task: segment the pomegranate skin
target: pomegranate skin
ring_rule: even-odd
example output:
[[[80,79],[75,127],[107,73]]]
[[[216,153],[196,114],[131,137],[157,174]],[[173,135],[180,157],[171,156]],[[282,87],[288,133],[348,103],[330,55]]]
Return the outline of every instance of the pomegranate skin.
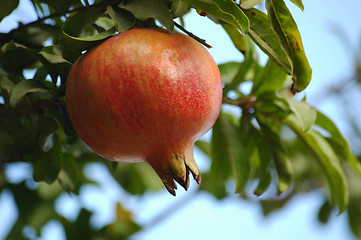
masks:
[[[220,74],[216,64],[208,52],[194,39],[179,33],[170,33],[164,30],[135,28],[112,37],[79,58],[72,67],[67,80],[66,93],[66,105],[69,116],[78,134],[90,148],[100,155],[110,160],[124,162],[147,161],[154,169],[160,177],[169,192],[174,195],[176,187],[175,180],[187,189],[189,185],[189,171],[195,179],[200,184],[200,174],[197,166],[193,158],[193,151],[194,143],[210,129],[215,122],[220,110],[222,99],[222,87]]]

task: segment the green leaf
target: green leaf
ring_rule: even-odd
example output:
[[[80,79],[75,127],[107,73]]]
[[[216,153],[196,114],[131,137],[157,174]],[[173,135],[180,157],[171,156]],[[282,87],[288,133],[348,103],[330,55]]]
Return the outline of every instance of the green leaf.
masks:
[[[1,1],[0,2],[0,22],[7,16],[12,13],[12,11],[16,9],[19,3],[19,0],[3,0]]]
[[[288,76],[273,60],[269,59],[267,63],[259,77],[254,79],[254,83],[251,92],[252,93],[256,96],[258,96],[264,92],[271,91],[275,91],[279,90],[283,88]]]
[[[38,81],[30,80],[24,80],[15,85],[14,87],[10,94],[10,96],[9,100],[10,106],[14,108],[24,97],[27,93],[36,92],[49,92],[49,91],[43,83]]]
[[[115,28],[108,29],[110,30],[105,31],[93,36],[81,37],[75,37],[71,36],[64,32],[63,33],[63,39],[66,44],[71,48],[77,51],[83,51],[88,50],[98,45],[110,37],[114,35],[115,31]]]
[[[58,176],[59,173],[62,166],[62,154],[61,145],[59,139],[55,134],[53,137],[53,147],[47,152],[42,153],[41,155],[37,157],[33,165],[34,169],[33,176],[35,181],[44,181],[50,184],[54,182]]]
[[[108,6],[107,8],[107,12],[108,12],[110,16],[113,20],[114,21],[116,30],[121,33],[122,32],[126,31],[132,27],[135,23],[135,18],[132,13],[126,10],[119,8],[115,6]]]
[[[323,223],[327,223],[330,217],[331,213],[333,209],[333,207],[328,200],[324,202],[319,210],[318,215],[318,220]]]
[[[278,188],[279,192],[286,192],[289,188],[292,182],[292,166],[291,161],[287,155],[282,151],[274,151],[273,149],[272,154],[273,152],[273,157],[276,167],[278,175]]]
[[[256,64],[255,57],[255,51],[252,45],[248,45],[249,47],[248,51],[246,52],[244,60],[237,74],[230,83],[225,86],[223,90],[223,94],[225,97],[227,93],[231,90],[236,89],[238,88],[240,83],[244,82],[246,79],[247,81],[246,76],[252,69],[255,65]]]
[[[199,189],[203,191],[205,191],[209,194],[212,194],[216,199],[220,200],[225,198],[228,196],[226,188],[226,185],[224,181],[219,181],[221,180],[216,178],[219,176],[214,176],[213,172],[211,171],[206,172],[202,173],[202,181]]]
[[[262,146],[263,147],[258,147],[258,149],[260,160],[260,171],[259,182],[256,189],[255,188],[254,194],[258,196],[262,195],[268,188],[270,185],[272,181],[272,177],[268,169],[272,158],[271,152],[263,135],[261,135],[257,138],[258,144],[258,146]]]
[[[302,0],[291,0],[291,2],[292,2],[303,11],[304,10],[304,6]]]
[[[189,4],[181,0],[173,0],[172,3],[171,8],[171,12],[174,18],[182,17],[183,16],[188,12],[189,12],[191,7],[190,6]]]
[[[66,239],[72,240],[79,239],[92,239],[95,234],[96,230],[92,227],[91,228],[90,220],[93,214],[92,212],[82,208],[76,220],[71,224],[67,224],[64,226],[66,234]],[[83,229],[80,232],[79,229]]]
[[[297,92],[301,91],[305,89],[309,83],[311,79],[312,71],[304,51],[302,42],[301,37],[296,24],[290,12],[285,4],[283,0],[266,0],[266,6],[272,27],[277,34],[280,40],[280,42],[288,57],[290,61],[292,69],[293,84],[292,89],[293,92]]]
[[[22,71],[23,69],[28,67],[34,64],[38,59],[37,60],[38,55],[36,51],[26,47],[22,45],[11,41],[5,44],[1,47],[1,51],[3,54],[4,59],[2,62],[4,70],[8,72],[15,72]]]
[[[14,36],[17,42],[26,44],[28,46],[34,49],[41,49],[43,46],[45,41],[52,37],[53,42],[56,42],[60,32],[60,29],[54,26],[46,24],[41,23],[37,23],[35,24],[29,25],[29,26],[21,30],[16,32]]]
[[[289,122],[287,124],[307,146],[316,158],[324,170],[328,183],[332,200],[332,204],[339,206],[339,211],[342,212],[345,210],[348,202],[348,194],[347,181],[343,171],[339,160],[336,154],[326,139],[321,135],[315,131],[311,129],[305,133],[299,130],[298,126],[295,126],[293,123]]]
[[[244,9],[249,9],[259,4],[262,0],[242,0],[240,4],[240,6]]]
[[[307,132],[312,126],[315,123],[317,115],[317,111],[313,108],[307,103],[303,101],[299,102],[300,101],[291,100],[287,100],[289,104],[291,111],[292,109],[293,114],[290,114],[287,120],[287,121],[291,121],[296,126],[304,132]]]
[[[318,133],[311,130],[305,134],[305,138],[309,147],[311,148],[318,158],[325,169],[327,178],[329,182],[331,193],[333,199],[333,203],[339,205],[340,212],[343,212],[347,206],[348,198],[347,182],[340,163],[335,153],[326,140]]]
[[[234,45],[241,53],[245,54],[245,53],[247,50],[247,42],[245,36],[242,35],[236,27],[227,23],[221,23],[221,25],[227,33],[228,35],[231,39]]]
[[[71,64],[70,62],[65,59],[64,58],[62,53],[61,46],[53,45],[52,46],[48,46],[43,48],[39,53],[41,55],[50,63],[54,64],[65,63]]]
[[[86,177],[84,177],[83,173],[79,167],[79,164],[71,153],[63,153],[63,169],[68,177],[70,182],[70,184],[72,187],[72,191],[76,193],[79,193],[79,189],[82,183],[87,182],[87,179],[82,179]]]
[[[249,21],[244,13],[237,5],[234,0],[182,0],[185,2],[196,8],[222,20],[240,29],[243,34],[247,34],[249,30]]]
[[[39,145],[44,152],[46,152],[50,150],[53,146],[53,136],[54,132],[58,129],[58,124],[56,120],[54,118],[45,116],[41,116],[37,124],[38,134],[38,139]]]
[[[138,194],[144,194],[147,190],[151,190],[156,191],[162,189],[162,184],[158,177],[153,170],[148,164],[144,163],[129,164],[125,163],[118,163],[115,172],[113,176],[122,187],[125,190],[131,194],[135,195]]]
[[[235,127],[233,125],[222,112],[219,116],[212,129],[212,136],[211,145],[212,155],[211,153],[212,162],[210,171],[212,176],[214,176],[217,182],[226,182],[231,174],[232,168],[231,162],[230,158],[236,157],[230,153],[230,149],[229,142],[226,142],[230,136],[229,136],[226,128],[229,124],[231,127]]]
[[[288,102],[285,98],[279,97],[274,91],[270,91],[268,92],[264,92],[263,94],[259,95],[256,101],[256,106],[255,110],[257,115],[260,115],[258,114],[269,116],[267,115],[272,115],[272,118],[276,117],[281,120],[287,118],[291,112],[291,110]]]
[[[3,76],[0,81],[0,88],[8,91],[9,94],[13,89],[15,85],[8,77],[4,76]]]
[[[39,67],[36,71],[35,76],[34,74],[33,80],[40,81],[45,81],[48,74],[48,73],[45,67],[43,66]]]
[[[205,154],[210,157],[211,155],[212,150],[211,148],[211,144],[208,142],[200,140],[199,140],[195,142],[195,146],[199,149]]]
[[[102,16],[98,18],[95,22],[96,25],[104,29],[105,31],[110,29],[114,27],[115,25],[115,23],[113,19],[109,17],[104,17]]]
[[[85,10],[79,11],[71,15],[64,24],[63,29],[64,32],[71,36],[79,37],[81,34],[84,28],[85,28],[92,24],[97,20],[101,13],[101,8],[99,7],[95,7],[91,8],[86,8]]]
[[[278,175],[278,188],[279,192],[283,192],[287,191],[290,186],[292,182],[292,165],[290,160],[286,153],[280,137],[273,122],[274,121],[267,122],[267,123],[259,119],[258,118],[258,123],[259,123],[263,134],[265,138],[273,157],[273,160],[275,164]]]
[[[118,5],[119,7],[129,11],[138,19],[143,21],[148,19],[152,18],[157,20],[170,31],[173,31],[174,27],[173,19],[172,15],[167,6],[163,0],[129,0],[124,4],[122,3]]]
[[[288,74],[291,75],[292,73],[291,65],[285,52],[281,46],[278,37],[271,27],[269,19],[267,15],[261,11],[253,8],[253,9],[244,10],[245,14],[246,14],[250,21],[250,30],[248,34],[257,45],[259,47],[271,58]]]
[[[68,136],[75,136],[76,134],[76,132],[72,124],[66,108],[65,103],[59,103],[58,106],[58,108],[60,115],[59,119],[65,134]]]
[[[330,136],[326,137],[336,153],[340,155],[345,158],[345,159],[354,169],[356,171],[361,175],[361,165],[357,158],[353,155],[348,144],[346,140],[339,131],[335,124],[326,116],[320,112],[318,110],[317,112],[317,116],[315,121],[315,125],[320,127],[324,130],[327,131]]]
[[[361,210],[359,201],[355,201],[350,203],[349,208],[347,213],[348,217],[349,224],[352,231],[357,237],[357,238],[361,238],[361,227],[360,229],[361,223]]]
[[[212,160],[211,171],[217,176],[224,181],[227,180],[231,170],[236,183],[236,188],[235,192],[240,193],[243,189],[249,178],[250,166],[249,156],[245,153],[245,148],[241,139],[240,129],[235,126],[229,118],[225,115],[221,114],[218,118],[213,128],[212,143]]]
[[[230,84],[235,77],[239,71],[241,64],[242,63],[236,62],[227,62],[229,63],[219,64],[218,66],[219,70],[220,70],[222,82],[225,84]]]

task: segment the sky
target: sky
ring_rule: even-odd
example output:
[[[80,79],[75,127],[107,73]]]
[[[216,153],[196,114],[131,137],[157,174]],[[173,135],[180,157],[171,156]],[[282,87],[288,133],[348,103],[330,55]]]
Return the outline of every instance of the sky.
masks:
[[[194,195],[197,185],[193,181],[189,191],[178,190],[176,199],[165,191],[155,194],[147,194],[144,198],[131,197],[124,193],[107,173],[106,169],[102,166],[91,164],[85,169],[88,175],[101,183],[101,188],[95,188],[89,185],[82,189],[82,196],[78,198],[64,194],[58,200],[56,209],[65,216],[75,219],[81,205],[97,212],[91,222],[93,226],[98,227],[111,221],[114,216],[113,206],[118,201],[122,202],[126,208],[135,212],[134,218],[141,223],[149,224],[149,228],[133,236],[132,240],[186,239],[229,240],[237,239],[268,240],[304,239],[311,240],[350,240],[354,239],[348,228],[345,215],[336,216],[336,212],[327,225],[321,225],[317,220],[317,210],[324,200],[321,192],[314,192],[301,196],[297,196],[281,210],[273,213],[266,218],[262,217],[261,210],[257,203],[240,200],[236,195],[220,202],[205,193]],[[306,91],[306,95],[309,103],[332,118],[344,133],[347,129],[337,112],[328,101],[320,103],[317,98],[325,87],[343,77],[352,75],[350,52],[343,46],[334,30],[337,25],[346,33],[355,49],[360,50],[361,22],[361,1],[357,0],[338,1],[334,0],[302,0],[306,8],[303,12],[286,0],[299,28],[306,53],[313,71],[312,81]],[[199,16],[194,12],[185,18],[186,29],[206,40],[213,48],[209,50],[217,63],[223,63],[229,61],[239,61],[243,58],[236,50],[227,36],[220,27],[209,20]],[[17,213],[10,193],[6,191],[0,195],[0,240],[4,238],[11,224],[16,219]],[[0,32],[5,32],[17,26],[17,20],[27,21],[23,18],[35,19],[28,10],[27,0],[21,0],[15,17],[5,19],[0,25]],[[57,222],[49,222],[44,229],[42,240],[61,240],[66,239],[64,233]],[[17,182],[29,175],[28,166],[23,165],[9,167],[8,177],[12,182]],[[209,163],[200,153],[196,152],[195,157],[200,168],[206,169]],[[165,213],[162,221],[155,225],[150,224],[159,214],[170,207],[174,213]],[[103,203],[100,209],[99,202]]]

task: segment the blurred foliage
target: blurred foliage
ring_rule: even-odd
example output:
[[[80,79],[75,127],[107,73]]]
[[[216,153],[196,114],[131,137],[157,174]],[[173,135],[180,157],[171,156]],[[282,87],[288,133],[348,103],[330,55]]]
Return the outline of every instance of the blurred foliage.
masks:
[[[171,31],[176,27],[187,33],[183,26],[173,23],[176,18],[184,25],[183,16],[193,9],[223,27],[235,46],[245,57],[238,62],[230,62],[219,65],[224,88],[222,112],[214,126],[211,139],[196,142],[196,146],[212,160],[209,170],[203,172],[203,181],[198,191],[204,191],[221,200],[234,193],[229,191],[230,181],[235,184],[234,192],[244,199],[262,195],[267,192],[260,202],[265,215],[284,206],[296,194],[322,188],[326,201],[320,205],[319,220],[325,224],[336,207],[340,213],[347,210],[351,229],[361,239],[360,224],[361,220],[360,159],[351,153],[348,144],[333,122],[302,99],[293,96],[305,89],[311,79],[311,71],[295,21],[283,0],[265,0],[266,12],[253,8],[262,1],[250,0],[239,2],[231,0],[126,0],[97,0],[93,1],[63,0],[54,1],[42,0],[30,0],[38,19],[28,23],[19,23],[18,27],[6,33],[0,33],[0,191],[10,191],[13,195],[20,214],[7,239],[29,239],[24,232],[24,227],[31,227],[40,237],[42,227],[52,219],[61,223],[68,239],[124,239],[143,228],[120,202],[114,208],[115,220],[99,229],[92,228],[89,222],[93,212],[83,207],[74,222],[55,211],[54,203],[64,191],[78,196],[83,186],[95,183],[84,174],[84,168],[90,163],[104,164],[120,187],[129,194],[141,196],[148,192],[162,189],[161,183],[151,168],[143,163],[132,164],[116,163],[103,159],[91,151],[77,135],[67,115],[64,93],[68,73],[75,60],[85,51],[89,51],[109,37],[135,27],[164,27]],[[33,169],[31,181],[38,182],[30,187],[26,180],[15,184],[7,178],[7,167],[18,162],[28,163]],[[0,21],[13,12],[19,4],[18,0],[0,1]],[[270,57],[264,66],[259,63],[255,44]],[[360,83],[360,58],[356,58],[356,84]],[[225,105],[230,105],[241,110],[240,116]],[[358,133],[361,133],[360,127],[354,119],[350,117]],[[305,8],[301,0],[292,0],[301,9]],[[247,91],[246,84],[252,87]]]

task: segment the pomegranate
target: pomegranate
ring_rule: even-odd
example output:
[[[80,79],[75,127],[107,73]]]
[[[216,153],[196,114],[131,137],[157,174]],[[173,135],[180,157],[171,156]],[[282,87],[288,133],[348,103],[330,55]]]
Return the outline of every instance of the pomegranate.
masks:
[[[194,39],[179,33],[171,33],[165,30],[135,28],[110,38],[95,48],[81,56],[74,64],[68,76],[66,90],[66,105],[71,120],[78,134],[90,148],[100,155],[113,161],[128,162],[145,161],[149,163],[160,177],[168,191],[174,196],[177,188],[174,179],[187,190],[189,186],[189,171],[199,185],[201,179],[199,171],[193,157],[194,143],[212,127],[219,113],[222,99],[222,90],[220,74],[216,64],[208,52]]]

